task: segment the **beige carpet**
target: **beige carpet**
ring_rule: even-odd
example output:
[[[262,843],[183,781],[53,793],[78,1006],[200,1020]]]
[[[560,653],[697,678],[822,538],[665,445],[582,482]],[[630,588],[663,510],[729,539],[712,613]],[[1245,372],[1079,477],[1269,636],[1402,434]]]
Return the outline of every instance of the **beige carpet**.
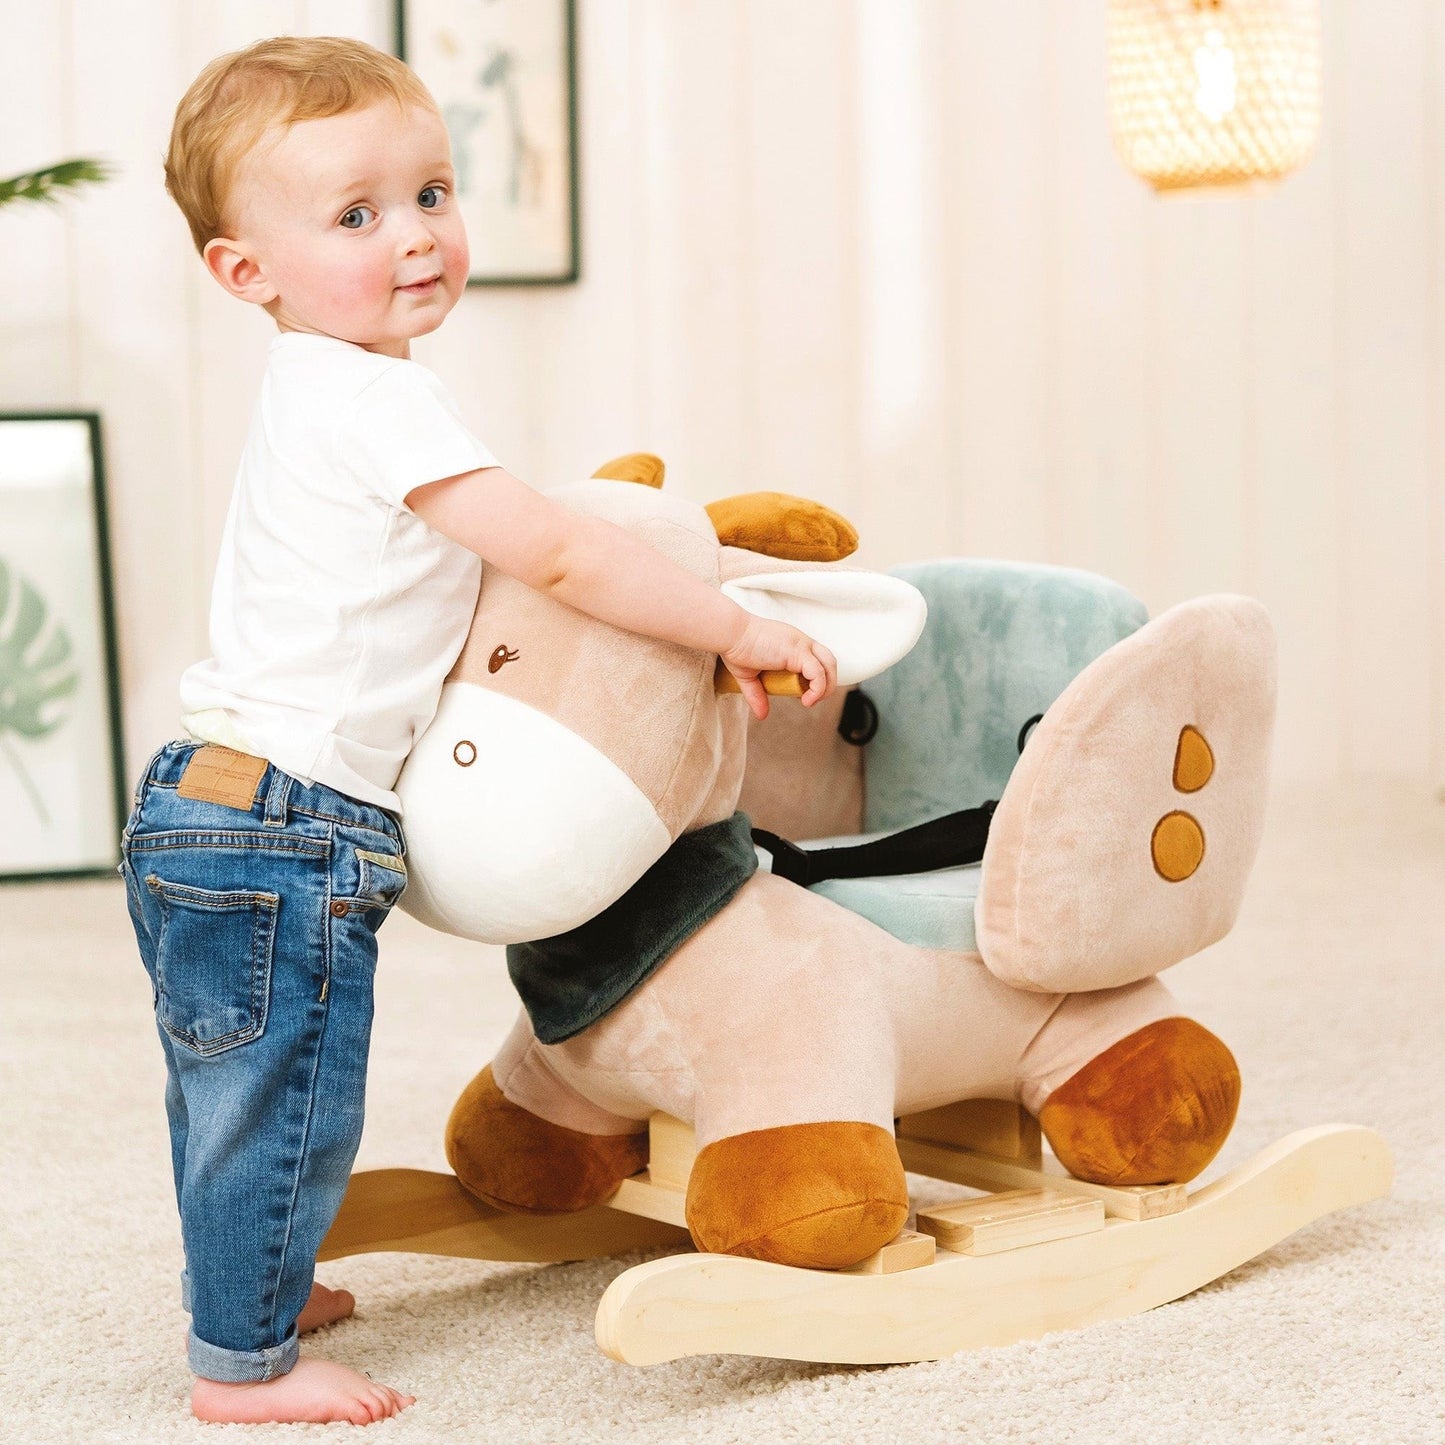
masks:
[[[712,1356],[636,1371],[602,1358],[592,1342],[592,1309],[608,1281],[635,1258],[547,1268],[377,1255],[323,1265],[321,1278],[357,1293],[358,1317],[315,1337],[312,1348],[417,1394],[417,1406],[373,1430],[374,1438],[405,1442],[965,1440],[996,1442],[1440,1442],[1445,1439],[1445,1180],[1441,1136],[1445,1033],[1445,807],[1415,794],[1361,789],[1325,796],[1278,796],[1244,917],[1230,940],[1171,972],[1174,990],[1234,1047],[1246,1080],[1240,1123],[1211,1177],[1291,1129],[1334,1120],[1375,1125],[1394,1146],[1399,1176],[1391,1199],[1324,1220],[1196,1295],[1143,1316],[1018,1346],[914,1366],[856,1369]],[[213,1441],[250,1427],[201,1427],[189,1419],[175,1276],[180,1259],[161,1100],[163,1067],[118,881],[0,887],[0,1062],[3,1108],[0,1234],[0,1442]],[[500,1039],[514,1008],[499,953],[430,934],[399,914],[384,931],[370,1113],[360,1166],[442,1167],[439,1137],[451,1100]]]

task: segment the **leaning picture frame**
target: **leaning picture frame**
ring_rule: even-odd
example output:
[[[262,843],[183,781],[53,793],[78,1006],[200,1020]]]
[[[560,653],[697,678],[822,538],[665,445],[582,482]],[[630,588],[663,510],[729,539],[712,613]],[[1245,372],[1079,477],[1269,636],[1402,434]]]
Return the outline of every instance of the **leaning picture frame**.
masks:
[[[395,48],[435,96],[451,140],[457,187],[456,201],[466,223],[471,255],[470,286],[566,284],[580,275],[577,156],[575,4],[564,0],[395,0]]]
[[[114,607],[99,415],[89,412],[41,411],[0,414],[0,811],[7,823],[0,831],[0,882],[94,875],[116,870],[124,816],[123,752]]]

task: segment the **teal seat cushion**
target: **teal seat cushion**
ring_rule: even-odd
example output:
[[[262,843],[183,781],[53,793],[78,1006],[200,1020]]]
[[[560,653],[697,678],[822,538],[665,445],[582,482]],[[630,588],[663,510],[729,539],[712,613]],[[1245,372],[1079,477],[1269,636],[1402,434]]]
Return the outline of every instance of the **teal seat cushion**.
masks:
[[[975,950],[974,907],[981,875],[979,864],[908,875],[824,880],[811,889],[872,921],[906,943],[924,947],[962,951]],[[847,846],[876,839],[881,834],[866,834],[799,841],[799,846],[806,849]],[[759,849],[760,866],[771,866],[766,849]]]
[[[892,572],[921,590],[929,608],[925,630],[911,653],[862,687],[879,709],[879,728],[866,750],[864,827],[874,832],[891,831],[999,797],[1018,759],[1018,733],[1028,719],[1044,711],[1086,665],[1147,621],[1145,606],[1120,585],[1083,570],[1024,563],[956,558],[906,564]]]

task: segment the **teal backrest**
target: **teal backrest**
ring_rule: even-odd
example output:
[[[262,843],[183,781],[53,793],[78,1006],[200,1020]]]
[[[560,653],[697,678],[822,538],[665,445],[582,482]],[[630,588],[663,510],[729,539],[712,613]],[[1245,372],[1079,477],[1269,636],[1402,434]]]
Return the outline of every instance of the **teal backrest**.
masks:
[[[879,708],[879,729],[866,748],[864,826],[868,832],[900,828],[999,797],[1018,758],[1019,731],[1029,718],[1044,711],[1086,665],[1148,620],[1144,605],[1118,584],[1086,571],[1042,565],[967,559],[945,559],[899,566],[892,573],[921,589],[930,610],[923,634],[909,655],[862,687]]]

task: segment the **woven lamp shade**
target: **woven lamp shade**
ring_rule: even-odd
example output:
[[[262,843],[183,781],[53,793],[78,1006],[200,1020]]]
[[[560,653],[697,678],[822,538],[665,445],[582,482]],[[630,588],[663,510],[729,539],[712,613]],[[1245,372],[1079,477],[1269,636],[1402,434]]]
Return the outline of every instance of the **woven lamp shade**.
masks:
[[[1321,110],[1321,28],[1318,0],[1110,0],[1108,18],[1108,85],[1110,121],[1115,143],[1126,164],[1159,190],[1228,185],[1281,178],[1308,158],[1318,134]]]

